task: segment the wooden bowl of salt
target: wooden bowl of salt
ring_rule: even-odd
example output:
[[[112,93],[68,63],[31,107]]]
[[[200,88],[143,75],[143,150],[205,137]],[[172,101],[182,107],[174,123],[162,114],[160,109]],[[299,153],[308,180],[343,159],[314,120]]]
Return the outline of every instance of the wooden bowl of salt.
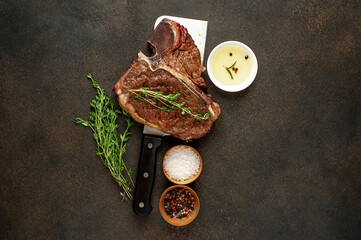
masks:
[[[163,159],[163,170],[164,174],[168,180],[176,184],[180,184],[184,185],[192,182],[198,178],[202,170],[202,159],[199,153],[193,147],[186,145],[178,145],[169,149],[166,153]]]

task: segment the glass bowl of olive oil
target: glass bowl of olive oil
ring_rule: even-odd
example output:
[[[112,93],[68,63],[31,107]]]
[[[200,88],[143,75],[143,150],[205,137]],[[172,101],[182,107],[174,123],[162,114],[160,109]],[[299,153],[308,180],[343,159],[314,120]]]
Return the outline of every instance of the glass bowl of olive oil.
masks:
[[[257,59],[254,53],[248,46],[243,43],[236,41],[228,41],[220,44],[215,47],[210,54],[208,58],[207,64],[207,68],[208,74],[212,82],[219,88],[225,91],[230,92],[237,92],[242,90],[248,87],[254,80],[256,76],[258,69],[258,64]]]

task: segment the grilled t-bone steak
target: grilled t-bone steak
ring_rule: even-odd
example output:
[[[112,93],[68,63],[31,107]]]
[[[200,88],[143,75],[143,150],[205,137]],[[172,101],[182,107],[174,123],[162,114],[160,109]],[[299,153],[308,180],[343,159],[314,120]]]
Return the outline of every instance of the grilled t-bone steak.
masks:
[[[149,58],[140,51],[138,55],[126,71],[120,78],[113,90],[117,95],[120,106],[135,120],[141,123],[168,133],[177,138],[188,141],[202,137],[210,131],[211,127],[220,114],[220,108],[218,104],[212,101],[210,97],[203,92],[198,86],[208,88],[200,74],[205,69],[201,64],[200,53],[193,40],[186,28],[174,21],[164,18],[156,28],[148,41],[148,44],[154,54]],[[172,109],[168,106],[169,111],[165,111],[166,105],[160,101],[141,91],[140,89],[156,92],[162,92],[163,95],[175,94],[179,93],[179,97],[174,100],[177,103],[184,109],[177,107]],[[194,116],[195,115],[202,116],[202,120]]]

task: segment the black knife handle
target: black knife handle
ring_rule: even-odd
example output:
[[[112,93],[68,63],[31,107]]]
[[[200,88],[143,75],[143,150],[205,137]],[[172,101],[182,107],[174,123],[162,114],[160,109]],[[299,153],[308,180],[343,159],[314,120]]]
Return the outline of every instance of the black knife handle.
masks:
[[[161,145],[162,141],[162,137],[153,136],[149,135],[143,135],[142,147],[139,161],[138,165],[138,169],[133,203],[133,209],[135,213],[140,216],[146,216],[152,211],[152,207],[150,203],[150,200],[154,182],[156,170],[156,154],[157,148]]]

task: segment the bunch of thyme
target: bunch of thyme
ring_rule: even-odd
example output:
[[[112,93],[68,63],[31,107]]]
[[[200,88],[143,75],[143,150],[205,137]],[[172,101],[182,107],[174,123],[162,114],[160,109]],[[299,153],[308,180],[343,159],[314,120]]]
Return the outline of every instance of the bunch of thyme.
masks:
[[[181,95],[180,93],[164,95],[163,92],[159,91],[152,91],[145,87],[141,87],[138,89],[129,89],[128,91],[135,94],[135,98],[145,101],[157,108],[158,108],[168,113],[172,110],[177,110],[178,108],[182,110],[181,114],[183,115],[188,114],[194,117],[198,120],[206,120],[210,117],[208,112],[203,115],[199,114],[193,114],[189,108],[185,107],[186,103],[185,102],[177,103],[176,101]],[[160,102],[162,106],[158,106],[156,101]]]
[[[105,92],[93,78],[90,72],[86,76],[92,81],[92,85],[97,91],[97,97],[90,102],[90,107],[94,110],[90,112],[90,116],[88,121],[78,118],[75,119],[75,123],[91,128],[94,133],[94,138],[97,144],[96,154],[100,157],[103,163],[109,170],[112,176],[122,189],[121,194],[124,200],[132,199],[131,193],[134,186],[131,176],[131,170],[126,167],[123,157],[126,151],[126,143],[131,135],[130,128],[133,124],[132,120],[125,111],[114,110],[114,106]],[[123,115],[127,124],[126,128],[122,134],[120,134],[120,141],[117,136],[117,130],[118,126],[116,122],[118,115]]]

